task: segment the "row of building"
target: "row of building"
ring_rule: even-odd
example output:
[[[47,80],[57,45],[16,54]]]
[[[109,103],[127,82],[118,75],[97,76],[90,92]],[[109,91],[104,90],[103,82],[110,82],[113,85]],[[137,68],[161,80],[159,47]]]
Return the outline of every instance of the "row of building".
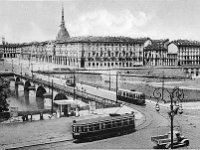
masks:
[[[178,40],[169,42],[169,39],[159,40],[153,40],[149,38],[141,38],[135,39],[127,37],[95,37],[91,36],[83,37],[70,37],[70,36],[65,26],[64,15],[64,10],[62,7],[62,12],[60,29],[57,36],[56,40],[52,41],[38,42],[25,43],[17,44],[10,44],[6,43],[4,38],[2,39],[2,43],[0,46],[0,58],[14,58],[19,57],[22,59],[33,60],[41,62],[46,62],[51,63],[58,64],[72,68],[74,67],[79,68],[87,69],[94,68],[129,68],[137,66],[179,66],[196,65],[200,65],[200,42],[194,41],[182,40]]]

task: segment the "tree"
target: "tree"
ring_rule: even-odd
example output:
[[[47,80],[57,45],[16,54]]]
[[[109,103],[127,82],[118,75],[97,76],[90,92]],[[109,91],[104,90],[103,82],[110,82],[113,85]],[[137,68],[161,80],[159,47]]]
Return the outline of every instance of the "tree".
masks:
[[[8,91],[7,86],[6,84],[2,84],[4,85],[0,85],[0,112],[4,112],[9,110],[8,107],[9,105],[6,100],[7,96],[7,89]]]

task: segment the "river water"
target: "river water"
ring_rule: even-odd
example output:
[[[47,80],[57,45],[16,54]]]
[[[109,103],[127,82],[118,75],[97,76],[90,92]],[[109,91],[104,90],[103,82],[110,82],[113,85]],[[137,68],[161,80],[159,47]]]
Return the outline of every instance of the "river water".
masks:
[[[7,98],[7,102],[8,102],[10,107],[18,107],[18,111],[35,111],[47,109],[51,109],[51,99],[45,98],[36,97],[36,91],[32,91],[32,90],[28,92],[29,91],[24,91],[24,86],[20,85],[19,84],[17,88],[15,85],[15,82],[11,81],[10,83],[10,87],[11,93],[9,97]],[[79,106],[84,107],[90,104],[90,102],[88,101],[83,101],[81,100],[83,99],[79,98],[76,100],[79,105]],[[100,103],[95,103],[95,107],[98,108],[104,108],[104,105],[106,104]],[[69,99],[73,99],[72,97],[68,97]],[[56,92],[55,90],[54,94]],[[94,106],[94,103],[93,104]]]
[[[10,87],[11,93],[9,97],[7,99],[8,104],[9,102],[10,107],[18,107],[18,111],[34,111],[46,109],[50,109],[51,108],[51,104],[50,100],[42,98],[36,97],[36,91],[24,91],[24,86],[20,85],[19,84],[18,88],[16,87],[14,82],[10,82]]]

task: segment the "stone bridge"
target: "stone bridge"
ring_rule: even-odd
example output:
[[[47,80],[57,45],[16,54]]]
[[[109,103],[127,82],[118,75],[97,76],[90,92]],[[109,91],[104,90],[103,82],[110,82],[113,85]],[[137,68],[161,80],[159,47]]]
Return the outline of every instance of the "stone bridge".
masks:
[[[38,79],[36,79],[32,80],[32,78],[28,76],[13,75],[15,76],[11,78],[10,77],[10,82],[14,82],[17,89],[20,87],[18,86],[22,86],[24,87],[24,91],[28,92],[31,91],[35,91],[36,97],[38,97],[50,99],[56,100],[67,99],[67,96],[65,95],[71,95],[68,93],[65,92],[67,91],[63,91],[54,83]],[[55,88],[54,86],[55,84]],[[53,92],[53,96],[52,94]]]

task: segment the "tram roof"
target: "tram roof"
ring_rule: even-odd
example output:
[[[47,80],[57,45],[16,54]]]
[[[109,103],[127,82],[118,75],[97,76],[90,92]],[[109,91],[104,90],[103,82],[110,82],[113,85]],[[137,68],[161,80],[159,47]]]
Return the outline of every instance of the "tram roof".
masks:
[[[93,118],[81,120],[76,120],[76,123],[73,124],[77,125],[92,124],[96,123],[109,121],[114,120],[119,120],[124,118],[128,118],[132,116],[134,114],[129,114],[131,113],[127,114],[121,114],[118,116],[108,116]]]
[[[121,89],[118,91],[132,92],[130,93],[139,94],[144,94],[142,92],[130,90],[125,89]]]

